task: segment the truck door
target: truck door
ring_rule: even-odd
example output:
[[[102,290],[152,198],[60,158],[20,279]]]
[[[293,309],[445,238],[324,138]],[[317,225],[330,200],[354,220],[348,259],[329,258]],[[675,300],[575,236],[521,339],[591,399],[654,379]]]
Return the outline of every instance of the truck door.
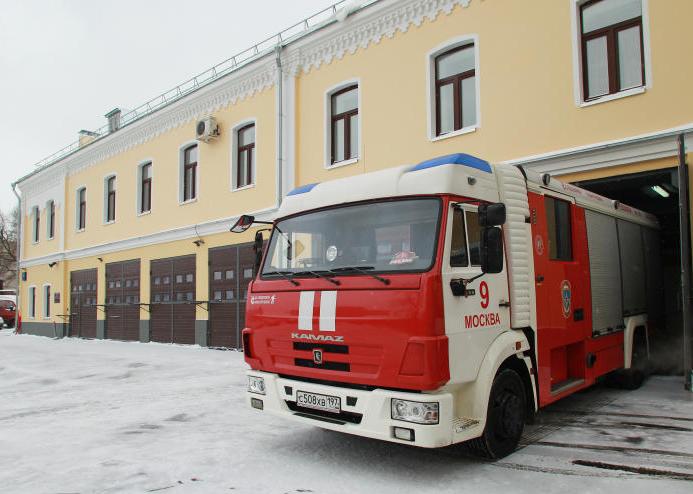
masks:
[[[586,350],[585,343],[590,334],[588,326],[589,289],[590,285],[584,210],[574,204],[572,198],[557,195],[529,193],[529,202],[531,211],[535,266],[535,278],[537,299],[538,365],[541,402],[545,404],[559,398],[562,394],[581,386],[585,383]]]
[[[509,328],[508,289],[505,267],[500,274],[486,274],[468,283],[466,293],[462,295],[454,295],[450,284],[451,280],[468,280],[481,274],[479,245],[480,241],[480,230],[477,207],[473,205],[456,205],[452,202],[448,208],[445,246],[442,267],[443,294],[446,332],[449,340],[449,355],[451,380],[457,382],[474,380],[487,349],[500,332]]]

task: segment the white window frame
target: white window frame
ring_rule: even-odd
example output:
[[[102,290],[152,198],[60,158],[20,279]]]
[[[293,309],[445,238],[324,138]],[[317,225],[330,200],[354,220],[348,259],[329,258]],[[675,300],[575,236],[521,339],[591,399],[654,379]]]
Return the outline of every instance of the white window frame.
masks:
[[[642,20],[643,54],[645,66],[645,80],[643,86],[629,89],[613,94],[598,97],[589,101],[585,101],[583,82],[582,51],[581,46],[582,34],[580,18],[580,7],[589,0],[568,0],[570,6],[572,38],[573,84],[575,105],[579,108],[586,107],[643,93],[652,88],[653,77],[652,72],[650,41],[649,0],[641,0],[642,6]]]
[[[54,211],[56,207],[56,203],[53,199],[46,201],[45,211],[46,209],[46,237],[47,241],[53,240],[55,237],[55,230],[56,232],[55,224],[53,224],[53,235],[51,235],[51,206],[52,204]],[[54,219],[52,223],[55,223]]]
[[[81,189],[84,189],[85,193],[85,201],[88,205],[88,191],[86,185],[81,185],[76,188],[75,193],[75,231],[78,233],[86,231],[87,217],[87,212],[85,209],[85,216],[84,227],[80,228],[79,222],[80,214],[80,202],[79,197]]]
[[[146,159],[139,162],[137,166],[136,179],[136,189],[137,193],[136,202],[136,216],[145,216],[151,214],[154,202],[152,193],[150,195],[150,210],[142,212],[142,173],[145,165],[151,165],[151,175],[152,185],[151,190],[153,193],[154,163],[154,159]]]
[[[114,172],[105,176],[103,180],[103,225],[109,225],[115,223],[117,219],[117,204],[118,196],[117,192],[118,188],[118,181],[117,174]],[[114,205],[116,209],[114,212],[114,220],[108,221],[108,182],[111,178],[115,178],[114,187],[114,191],[116,192],[115,201]]]
[[[38,244],[40,240],[40,226],[37,230],[36,218],[38,217],[40,219],[41,212],[37,204],[31,208],[31,214],[32,236],[31,238],[32,244]]]
[[[36,285],[30,285],[28,288],[28,294],[27,298],[28,306],[28,319],[36,319]],[[33,293],[33,298],[32,296]]]
[[[179,205],[184,205],[194,203],[199,199],[201,191],[200,188],[200,172],[201,154],[202,148],[199,141],[195,140],[190,140],[179,146],[179,176],[178,199]],[[195,182],[195,198],[187,200],[184,200],[184,153],[185,149],[193,145],[197,145],[197,162]]]
[[[334,169],[353,164],[358,163],[363,153],[363,148],[362,131],[363,127],[362,86],[360,78],[352,78],[354,79],[345,80],[327,89],[324,94],[324,130],[325,134],[324,145],[324,168],[328,170]],[[350,159],[332,163],[332,95],[345,88],[353,85],[357,85],[359,126],[357,138],[358,139],[357,156]]]
[[[50,305],[51,301],[50,302],[51,293],[46,292],[47,287],[52,293],[52,286],[50,283],[43,284],[42,296],[43,304],[43,308],[42,315],[43,319],[51,319],[50,309]]]
[[[453,38],[446,41],[435,47],[426,54],[427,93],[426,97],[428,118],[427,127],[429,141],[433,142],[463,135],[474,132],[481,127],[481,97],[480,93],[481,85],[481,78],[479,48],[479,35],[475,33],[471,33]],[[475,124],[457,130],[440,136],[436,136],[436,78],[435,61],[438,56],[448,51],[463,45],[472,43],[474,48],[475,92],[476,115]]]
[[[239,122],[234,125],[232,129],[230,170],[231,184],[231,191],[234,192],[255,188],[257,181],[257,169],[259,148],[258,143],[258,130],[257,119],[256,117],[252,117]],[[253,179],[252,183],[242,187],[238,187],[237,169],[238,153],[238,130],[250,124],[255,125],[255,142],[253,163],[251,172]]]

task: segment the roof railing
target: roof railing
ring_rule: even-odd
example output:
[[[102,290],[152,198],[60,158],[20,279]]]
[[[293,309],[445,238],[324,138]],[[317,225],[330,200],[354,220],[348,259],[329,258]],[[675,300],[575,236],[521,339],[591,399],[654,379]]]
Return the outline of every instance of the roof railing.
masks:
[[[339,9],[351,0],[340,0],[334,4],[304,19],[276,34],[265,39],[242,51],[151,99],[133,109],[121,114],[121,128],[172,103],[242,67],[253,61],[266,55],[275,49],[277,45],[284,44],[304,35],[308,32],[327,24],[334,20]],[[80,149],[88,146],[110,134],[109,125],[105,125],[92,132],[96,134],[94,141],[81,145],[76,141],[39,161],[34,166],[38,169],[48,166]],[[366,5],[374,1],[369,2],[363,1]]]

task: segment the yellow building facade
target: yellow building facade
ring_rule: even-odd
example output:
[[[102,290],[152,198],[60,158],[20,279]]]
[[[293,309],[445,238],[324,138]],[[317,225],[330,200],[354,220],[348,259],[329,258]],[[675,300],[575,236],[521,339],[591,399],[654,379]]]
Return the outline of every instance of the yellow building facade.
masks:
[[[295,187],[464,151],[495,163],[520,164],[625,200],[637,192],[636,206],[667,218],[675,214],[652,187],[661,187],[671,202],[679,189],[672,170],[679,164],[677,137],[693,135],[692,65],[683,63],[692,45],[686,27],[693,15],[693,2],[686,0],[539,0],[528,2],[492,0],[379,0],[356,5],[344,1],[300,32],[281,37],[248,59],[146,112],[122,115],[123,122],[112,121],[111,129],[83,139],[82,146],[60,156],[17,181],[22,213],[19,302],[25,333],[184,342],[216,346],[238,346],[252,234],[232,235],[227,229],[241,213],[272,220],[283,197]],[[185,314],[176,313],[175,304],[187,307]],[[126,277],[124,260],[135,270]]]

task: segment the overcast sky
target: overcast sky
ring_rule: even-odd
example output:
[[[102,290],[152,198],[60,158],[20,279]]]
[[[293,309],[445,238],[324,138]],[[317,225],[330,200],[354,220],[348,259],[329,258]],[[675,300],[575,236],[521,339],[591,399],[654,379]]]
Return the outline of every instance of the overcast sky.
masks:
[[[105,123],[104,114],[115,107],[132,108],[265,38],[336,2],[336,0],[185,0],[2,0],[0,8],[0,143],[2,150],[0,169],[0,208],[7,212],[17,203],[9,184],[34,169],[34,163],[76,140],[79,129],[96,129]]]

